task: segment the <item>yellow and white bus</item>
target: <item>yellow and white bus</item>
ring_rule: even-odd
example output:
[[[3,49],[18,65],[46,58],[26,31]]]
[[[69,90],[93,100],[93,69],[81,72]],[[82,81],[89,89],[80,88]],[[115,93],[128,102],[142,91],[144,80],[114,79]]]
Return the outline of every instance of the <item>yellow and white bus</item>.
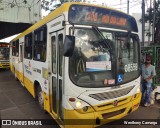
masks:
[[[9,68],[9,43],[4,42],[0,42],[0,68]]]
[[[138,109],[141,100],[140,83],[140,49],[137,24],[133,17],[122,12],[108,8],[94,5],[72,2],[70,3],[66,3],[52,12],[43,19],[35,24],[11,41],[10,67],[14,75],[27,89],[33,97],[38,99],[40,106],[52,116],[60,124],[67,124],[63,126],[68,126],[66,120],[69,119],[79,119],[80,123],[82,119],[88,119],[89,127],[95,127],[104,124],[113,120],[119,119]]]

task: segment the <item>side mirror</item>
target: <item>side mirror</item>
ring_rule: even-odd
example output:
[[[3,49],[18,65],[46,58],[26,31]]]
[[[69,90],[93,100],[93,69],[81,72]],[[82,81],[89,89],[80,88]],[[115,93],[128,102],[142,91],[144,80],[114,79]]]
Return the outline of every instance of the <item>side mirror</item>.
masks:
[[[64,42],[64,46],[63,55],[67,57],[71,57],[73,54],[74,49],[75,45],[75,37],[70,35],[66,35],[65,38]]]

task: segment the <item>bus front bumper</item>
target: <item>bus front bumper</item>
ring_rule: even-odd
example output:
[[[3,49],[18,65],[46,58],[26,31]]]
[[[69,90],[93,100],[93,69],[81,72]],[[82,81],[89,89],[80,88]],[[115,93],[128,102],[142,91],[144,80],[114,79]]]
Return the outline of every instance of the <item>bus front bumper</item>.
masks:
[[[65,127],[70,127],[68,128],[74,127],[79,128],[84,127],[82,128],[96,127],[101,125],[106,124],[115,120],[120,119],[132,112],[138,109],[139,105],[140,105],[141,97],[141,93],[137,93],[136,95],[137,95],[135,99],[135,96],[130,97],[131,99],[131,101],[127,103],[108,109],[105,109],[100,111],[96,111],[88,113],[80,113],[75,110],[67,110],[65,109],[64,111]]]
[[[0,62],[0,68],[9,68],[10,67],[9,62]]]

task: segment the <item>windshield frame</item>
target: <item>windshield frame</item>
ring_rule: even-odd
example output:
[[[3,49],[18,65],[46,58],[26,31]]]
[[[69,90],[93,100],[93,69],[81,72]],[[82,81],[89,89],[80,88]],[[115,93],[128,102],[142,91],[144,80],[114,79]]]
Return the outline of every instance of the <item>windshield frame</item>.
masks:
[[[68,60],[69,66],[68,64],[69,68],[68,66],[69,73],[69,77],[73,84],[74,84],[79,87],[88,88],[100,88],[113,87],[128,83],[138,78],[139,76],[140,78],[140,56],[138,56],[138,68],[139,66],[138,71],[139,71],[137,76],[136,77],[131,79],[128,81],[122,83],[118,83],[117,80],[117,78],[115,77],[115,83],[116,84],[113,84],[105,86],[106,85],[96,87],[96,86],[91,87],[89,86],[82,86],[76,83],[71,76],[71,69],[70,71],[71,66],[70,65],[71,61],[71,57],[69,57],[69,62]],[[125,30],[113,29],[101,27],[97,27],[101,32],[104,31],[109,32],[115,34],[116,31],[117,32],[122,32],[127,33],[127,31]],[[70,36],[72,34],[72,30],[79,29],[92,29],[92,26],[87,26],[75,25],[77,26],[72,27],[74,26],[70,26],[69,28],[69,32]],[[117,44],[115,39],[115,35],[114,36],[114,43],[116,44],[115,47],[115,62],[114,66],[116,67],[115,74],[115,76],[118,76],[117,75],[117,66],[116,66],[118,61],[117,60],[117,52],[118,52],[117,48]],[[139,38],[137,39],[138,55],[140,54],[140,47]],[[138,37],[138,34],[135,32],[131,32],[132,37],[133,35],[137,37]]]

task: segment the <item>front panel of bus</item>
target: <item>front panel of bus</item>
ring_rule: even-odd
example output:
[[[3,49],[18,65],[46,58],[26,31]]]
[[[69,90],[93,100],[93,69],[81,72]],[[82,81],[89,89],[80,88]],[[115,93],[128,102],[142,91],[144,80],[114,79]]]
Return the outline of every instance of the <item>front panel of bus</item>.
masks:
[[[0,68],[9,68],[9,44],[7,43],[0,43]]]
[[[91,120],[86,122],[92,122],[93,125],[98,125],[109,122],[113,120],[121,118],[137,109],[139,105],[141,97],[140,88],[140,74],[139,41],[135,26],[137,27],[134,19],[131,17],[122,13],[101,8],[85,6],[71,5],[69,13],[69,21],[71,25],[66,26],[69,34],[75,36],[75,47],[72,56],[65,59],[65,82],[64,88],[65,92],[64,109],[64,118],[77,119],[89,119]]]

